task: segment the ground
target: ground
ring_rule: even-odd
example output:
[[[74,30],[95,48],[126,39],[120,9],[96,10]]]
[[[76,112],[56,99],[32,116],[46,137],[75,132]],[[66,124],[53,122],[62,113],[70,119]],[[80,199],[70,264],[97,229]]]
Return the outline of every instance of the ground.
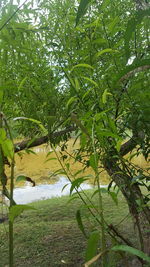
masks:
[[[71,202],[69,196],[64,196],[66,197],[56,198],[37,202],[30,204],[37,209],[25,212],[15,220],[14,229],[14,267],[60,267],[58,266],[78,267],[83,266],[85,259],[85,252],[87,244],[87,240],[86,239],[78,227],[75,216],[77,210],[80,209],[87,234],[95,228],[93,219],[89,215],[87,208],[85,208],[80,199],[76,199]],[[120,193],[118,207],[106,192],[103,196],[105,213],[105,217],[108,223],[114,224],[127,238],[131,238],[133,242],[136,242],[134,230],[132,226],[131,221],[125,201],[122,195]],[[0,254],[1,256],[0,267],[4,267],[8,266],[8,222],[6,221],[0,225]],[[122,261],[121,257],[123,256],[123,261],[125,260],[124,255],[120,255],[115,253],[108,256],[108,266],[111,267],[119,266],[119,261]],[[94,193],[91,189],[85,192],[90,196]],[[96,195],[92,198],[96,206],[97,203],[97,197]],[[108,237],[108,246],[112,245],[113,241]]]

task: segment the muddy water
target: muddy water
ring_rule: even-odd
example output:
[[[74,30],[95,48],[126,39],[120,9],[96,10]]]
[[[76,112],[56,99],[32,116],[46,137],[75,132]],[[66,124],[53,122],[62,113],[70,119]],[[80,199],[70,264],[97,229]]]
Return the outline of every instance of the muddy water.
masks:
[[[29,177],[33,180],[34,180],[36,184],[45,184],[43,183],[53,184],[59,180],[58,176],[51,175],[54,173],[54,172],[62,168],[59,162],[56,158],[55,154],[52,150],[50,146],[49,146],[45,144],[40,146],[39,146],[32,149],[33,153],[27,154],[29,153],[24,152],[24,151],[16,154],[15,157],[15,174],[16,178],[19,175],[24,175]],[[67,162],[71,165],[70,166],[71,172],[74,173],[81,169],[85,168],[84,167],[81,163],[77,162],[76,162],[68,156]],[[73,144],[74,140],[70,140],[68,144],[68,152],[71,153],[73,149],[78,147],[79,144],[76,144],[75,148],[73,146]],[[101,183],[103,184],[107,184],[108,182],[108,178],[106,173],[103,173],[101,177]],[[83,172],[80,176],[87,175],[94,175],[93,171],[90,167]],[[60,149],[58,146],[57,150],[58,154],[60,153]],[[91,182],[89,183],[93,183],[93,178],[92,178],[88,180]],[[47,157],[47,152],[51,152],[51,154]],[[9,168],[7,168],[7,173],[9,177]],[[24,183],[19,183],[19,187],[20,186],[24,185]]]
[[[51,174],[53,173],[59,169],[62,168],[56,157],[55,153],[53,151],[47,158],[47,153],[51,151],[52,151],[51,147],[45,144],[40,146],[39,146],[32,149],[33,153],[29,154],[23,151],[15,155],[15,174],[16,178],[19,175],[23,175],[27,176],[31,178],[38,184],[45,184],[43,183],[54,184],[57,180],[58,182],[58,178],[56,175],[55,177]],[[85,168],[82,164],[71,159],[70,159],[68,155],[68,161],[66,161],[70,163],[70,168],[72,173],[74,173],[81,169]],[[147,163],[142,156],[137,157],[139,158],[134,158],[133,162],[141,167],[148,167]],[[109,178],[106,173],[107,172],[103,172],[100,176],[100,180],[101,184],[108,184],[109,180]],[[75,146],[73,146],[74,141],[73,139],[68,142],[68,152],[71,153],[73,149],[75,149],[79,147],[79,142],[78,144],[77,142]],[[81,173],[80,176],[87,175],[94,175],[93,171],[91,168],[87,168],[82,175]],[[7,170],[7,175],[9,176],[10,171],[8,167]],[[90,183],[94,182],[92,177],[91,179],[89,179]],[[23,186],[25,184],[20,182],[19,186]],[[61,148],[57,148],[57,152],[59,153],[60,149]],[[17,183],[16,186],[18,186]]]
[[[56,196],[60,196],[64,194],[69,194],[69,184],[63,192],[61,191],[64,185],[68,183],[68,179],[60,175],[59,177],[53,175],[54,172],[61,168],[61,166],[57,159],[55,154],[52,150],[50,146],[45,144],[40,146],[39,146],[32,149],[32,153],[29,154],[25,152],[21,152],[15,155],[15,163],[16,161],[15,170],[15,178],[19,175],[24,175],[29,177],[36,182],[36,186],[34,187],[28,183],[23,182],[19,183],[15,183],[14,197],[17,203],[26,203],[41,199],[50,198]],[[83,168],[82,164],[78,162],[74,163],[74,161],[68,157],[68,161],[71,167],[71,172],[74,173]],[[134,159],[134,163],[139,165],[141,167],[149,167],[145,161],[142,156],[137,157],[139,158]],[[101,185],[105,185],[109,183],[109,178],[105,172],[101,172],[100,179]],[[89,178],[88,183],[83,184],[83,189],[87,189],[91,187],[94,183],[94,178]],[[70,140],[68,144],[68,149],[69,153],[80,145],[76,144],[75,148],[73,148],[73,144],[74,140]],[[79,176],[88,175],[95,175],[90,167],[82,174]],[[7,175],[9,176],[10,171],[7,167]],[[48,157],[47,156],[47,152],[52,152]],[[58,154],[61,148],[57,148]]]

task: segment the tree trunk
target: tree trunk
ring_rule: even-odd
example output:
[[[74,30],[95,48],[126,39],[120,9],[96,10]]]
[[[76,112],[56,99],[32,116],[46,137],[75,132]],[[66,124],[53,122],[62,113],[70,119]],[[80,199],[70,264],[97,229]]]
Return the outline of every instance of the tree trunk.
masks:
[[[149,207],[145,206],[143,207],[138,203],[144,204],[144,201],[143,196],[139,187],[137,183],[131,184],[131,177],[127,174],[122,171],[115,160],[111,158],[106,158],[108,159],[104,161],[104,167],[109,175],[116,184],[123,194],[127,202],[129,209],[131,216],[132,214],[133,221],[137,228],[139,236],[141,248],[140,249],[149,255],[150,255],[150,234],[149,230],[150,224],[150,211]]]

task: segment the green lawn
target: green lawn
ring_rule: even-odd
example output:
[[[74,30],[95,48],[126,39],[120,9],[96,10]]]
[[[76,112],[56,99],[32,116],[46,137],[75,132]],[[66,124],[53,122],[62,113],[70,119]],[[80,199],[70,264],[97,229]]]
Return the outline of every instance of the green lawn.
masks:
[[[45,200],[33,203],[31,205],[38,209],[34,210],[26,211],[15,220],[14,229],[14,255],[15,267],[30,267],[70,266],[75,266],[77,267],[82,266],[85,261],[85,252],[87,241],[79,229],[76,220],[75,215],[77,210],[80,209],[82,214],[86,232],[88,233],[99,225],[95,226],[93,218],[89,214],[88,210],[83,205],[80,199],[76,199],[68,203],[69,196],[58,198],[54,198],[49,200]],[[103,194],[103,198],[105,213],[105,217],[108,223],[111,223],[115,225],[119,223],[118,227],[119,231],[129,238],[130,237],[134,243],[135,234],[133,234],[133,229],[130,216],[127,216],[128,210],[127,206],[121,194],[119,196],[119,202],[118,207],[107,194]],[[4,267],[8,266],[8,221],[0,225],[0,267]],[[119,266],[116,262],[118,258],[118,254],[113,254],[108,260],[109,266]],[[87,194],[91,197],[93,190],[87,190]],[[97,206],[97,195],[92,199]],[[108,247],[112,244],[111,238],[108,238]],[[126,219],[121,222],[124,217]]]

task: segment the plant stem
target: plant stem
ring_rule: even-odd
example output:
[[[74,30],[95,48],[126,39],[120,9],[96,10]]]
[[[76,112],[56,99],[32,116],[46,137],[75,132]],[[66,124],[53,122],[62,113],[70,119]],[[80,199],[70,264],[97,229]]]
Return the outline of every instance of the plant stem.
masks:
[[[9,218],[9,267],[13,267],[13,251],[14,247],[13,238],[13,223]],[[9,212],[11,208],[14,204],[13,198],[14,182],[14,171],[15,163],[14,152],[13,150],[13,155],[11,159],[11,169],[10,186],[10,201]],[[5,123],[5,124],[8,131],[9,137],[13,144],[13,139],[10,128],[5,117],[3,118]]]
[[[101,244],[102,252],[106,250],[107,249],[106,245],[105,228],[105,223],[103,209],[103,204],[101,192],[100,187],[99,177],[98,164],[97,152],[96,151],[94,137],[94,123],[93,121],[92,132],[92,143],[94,155],[95,160],[95,164],[96,168],[94,168],[98,190],[99,200],[99,209],[101,225]],[[106,266],[106,255],[104,254],[101,258],[102,261],[101,264],[102,267],[105,266]]]
[[[13,221],[12,223],[9,219],[9,267],[13,267],[13,247],[14,249],[13,240]],[[13,157],[11,165],[11,175],[10,190],[10,204],[9,211],[10,209],[13,205],[13,197],[14,181],[14,167],[15,163],[14,161],[14,157]]]

